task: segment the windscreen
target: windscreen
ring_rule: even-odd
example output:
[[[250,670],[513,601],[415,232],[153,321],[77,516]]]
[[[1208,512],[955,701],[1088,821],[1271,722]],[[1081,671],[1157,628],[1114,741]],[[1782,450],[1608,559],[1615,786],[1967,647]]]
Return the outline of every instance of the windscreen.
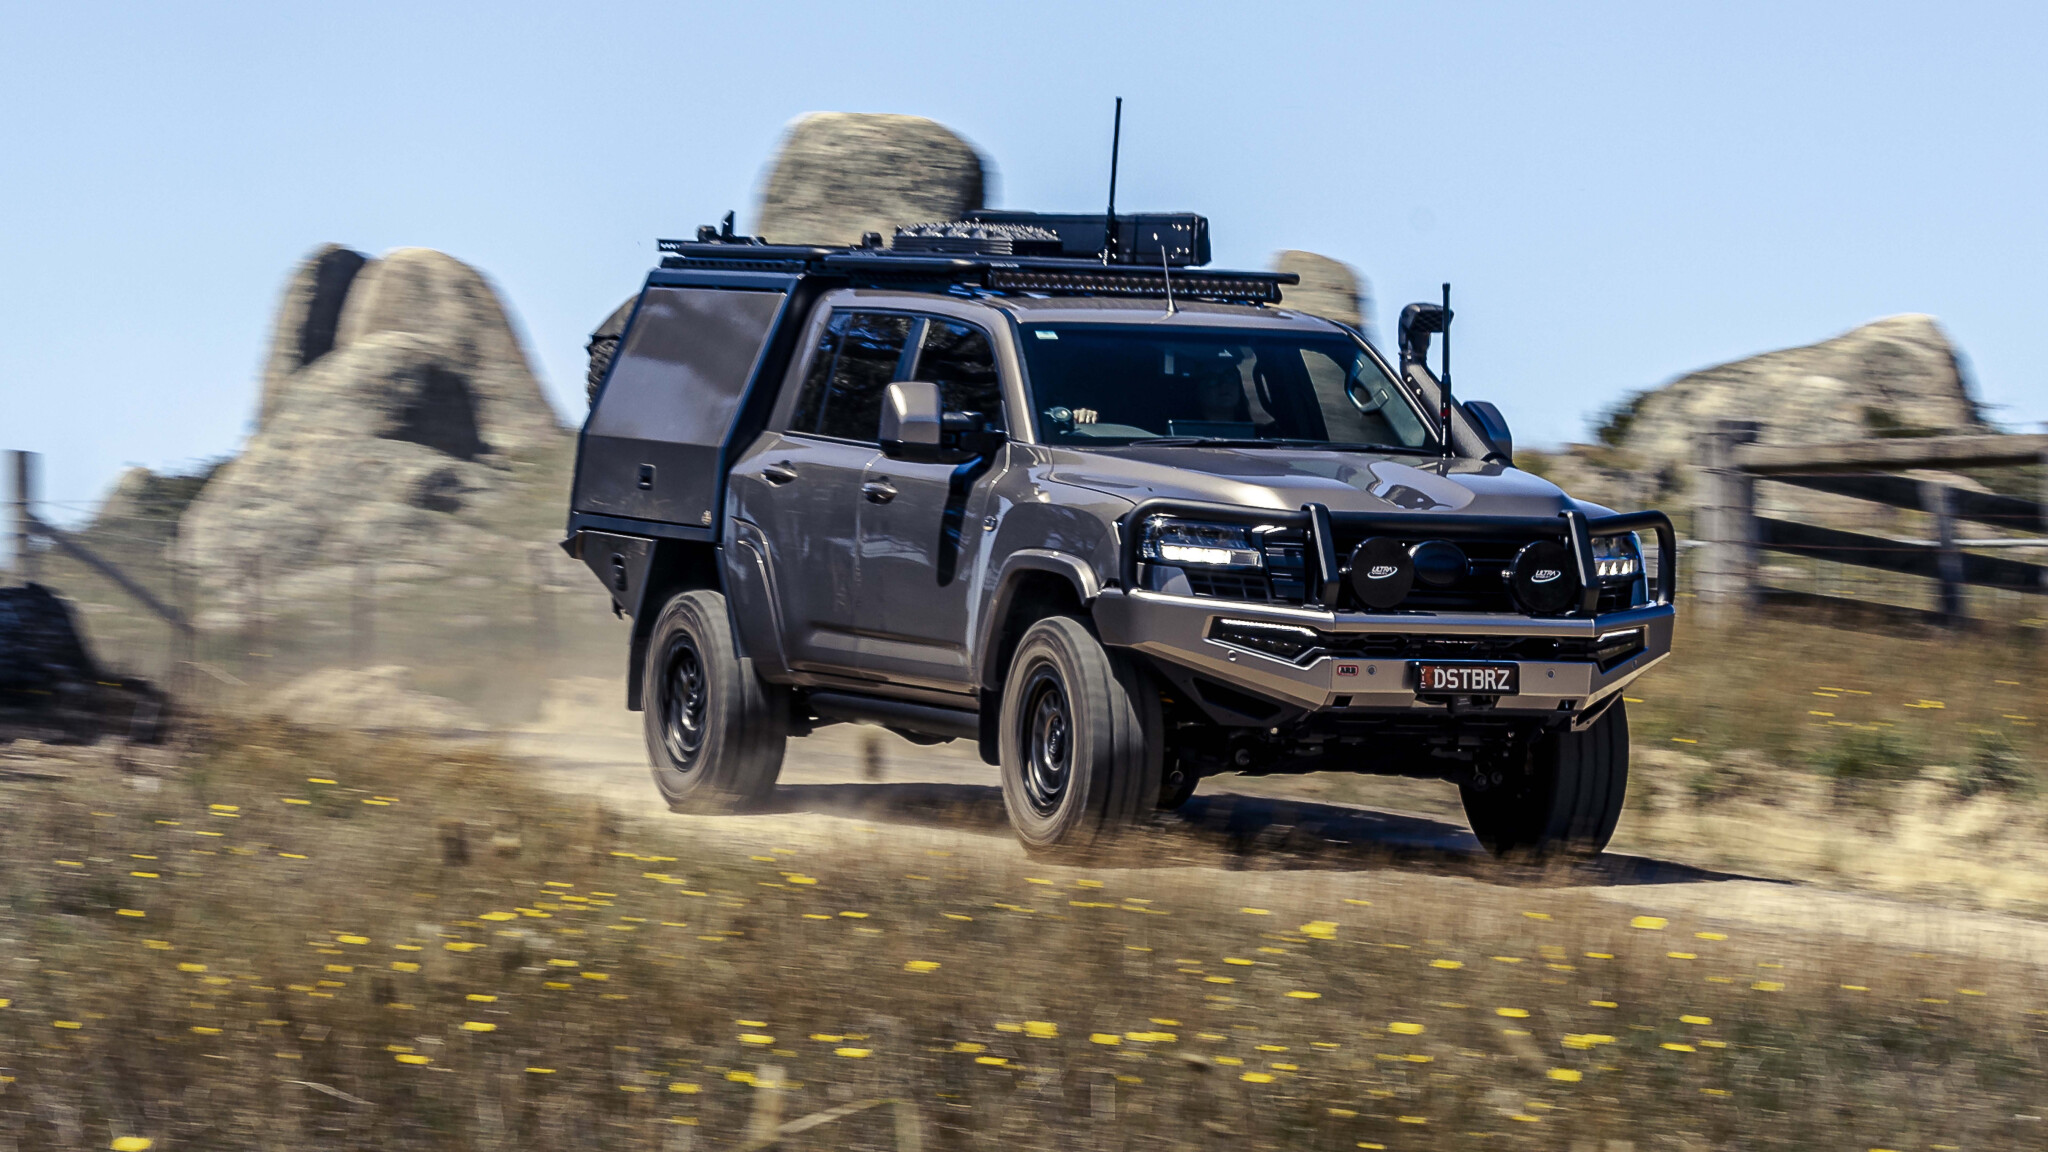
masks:
[[[1075,324],[1023,325],[1022,340],[1041,437],[1050,444],[1097,445],[1158,441],[1368,447],[1396,451],[1436,451],[1436,433],[1399,383],[1355,341],[1333,334]]]

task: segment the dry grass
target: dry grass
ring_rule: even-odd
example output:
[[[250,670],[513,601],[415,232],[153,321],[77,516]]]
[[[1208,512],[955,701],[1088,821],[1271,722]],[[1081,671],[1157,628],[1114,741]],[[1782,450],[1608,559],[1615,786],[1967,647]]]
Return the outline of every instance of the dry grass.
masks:
[[[1846,630],[1775,616],[1739,630],[1704,629],[1682,613],[1673,657],[1628,690],[1634,754],[1628,803],[1613,848],[1697,865],[2048,918],[2048,745],[2040,723],[2048,710],[2048,648],[2037,631],[1907,636]],[[1456,822],[1464,820],[1455,788],[1435,782],[1326,775],[1217,781],[1214,787],[1401,809]]]
[[[1631,695],[1643,701],[1630,713],[1638,745],[1674,748],[1713,760],[1737,752],[1758,752],[1783,767],[1809,769],[1843,779],[1898,779],[1938,765],[1957,781],[1959,793],[1992,788],[2038,793],[2045,747],[2039,723],[2048,707],[2048,648],[2039,632],[2007,629],[1974,634],[1905,636],[1832,628],[1779,617],[1739,630],[1715,630],[1682,623],[1674,657],[1638,683]]]
[[[45,761],[67,779],[1,783],[0,876],[0,1149],[106,1148],[118,1136],[150,1138],[158,1149],[737,1148],[760,1125],[881,1098],[912,1102],[915,1125],[873,1108],[783,1138],[785,1148],[1111,1148],[1596,1147],[2013,1147],[2040,1140],[2048,982],[2037,968],[1745,932],[1701,920],[1651,921],[1579,892],[1336,872],[1251,909],[1220,898],[1204,870],[1011,869],[937,851],[815,854],[800,843],[749,855],[662,826],[637,831],[572,799],[532,789],[487,751],[241,726],[218,728],[161,777],[124,777],[101,756]]]

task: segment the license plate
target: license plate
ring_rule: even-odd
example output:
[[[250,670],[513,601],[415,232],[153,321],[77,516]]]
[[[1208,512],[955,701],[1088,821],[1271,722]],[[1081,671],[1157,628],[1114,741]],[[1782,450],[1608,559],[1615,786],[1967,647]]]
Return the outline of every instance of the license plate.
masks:
[[[1519,667],[1512,663],[1417,663],[1417,692],[1432,694],[1485,695],[1513,695],[1519,692]]]

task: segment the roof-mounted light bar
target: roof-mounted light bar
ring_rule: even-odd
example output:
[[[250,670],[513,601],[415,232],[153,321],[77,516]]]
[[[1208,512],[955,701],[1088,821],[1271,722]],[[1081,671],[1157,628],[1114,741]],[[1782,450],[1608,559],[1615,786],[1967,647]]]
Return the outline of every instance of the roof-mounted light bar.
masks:
[[[1165,274],[1147,269],[1110,266],[1089,270],[1050,269],[1021,266],[988,268],[986,287],[1003,291],[1131,297],[1165,297],[1169,290],[1181,298],[1276,304],[1281,300],[1280,285],[1299,282],[1294,274],[1266,273],[1178,273],[1169,282]]]

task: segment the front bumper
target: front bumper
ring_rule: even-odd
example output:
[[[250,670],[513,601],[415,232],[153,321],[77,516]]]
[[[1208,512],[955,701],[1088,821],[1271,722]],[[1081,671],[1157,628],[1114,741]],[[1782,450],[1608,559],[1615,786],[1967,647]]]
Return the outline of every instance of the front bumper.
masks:
[[[1420,696],[1415,689],[1412,657],[1380,657],[1320,654],[1294,662],[1212,638],[1218,619],[1304,626],[1335,637],[1532,638],[1587,643],[1622,631],[1641,630],[1642,647],[1633,654],[1604,666],[1593,660],[1497,660],[1483,655],[1472,658],[1519,665],[1520,693],[1486,698],[1493,713],[1525,716],[1590,713],[1670,653],[1675,612],[1670,604],[1655,604],[1584,618],[1539,618],[1508,614],[1373,614],[1233,601],[1146,591],[1105,589],[1095,603],[1093,615],[1103,642],[1174,664],[1247,693],[1306,710],[1349,709],[1448,714],[1453,704],[1444,698]]]

